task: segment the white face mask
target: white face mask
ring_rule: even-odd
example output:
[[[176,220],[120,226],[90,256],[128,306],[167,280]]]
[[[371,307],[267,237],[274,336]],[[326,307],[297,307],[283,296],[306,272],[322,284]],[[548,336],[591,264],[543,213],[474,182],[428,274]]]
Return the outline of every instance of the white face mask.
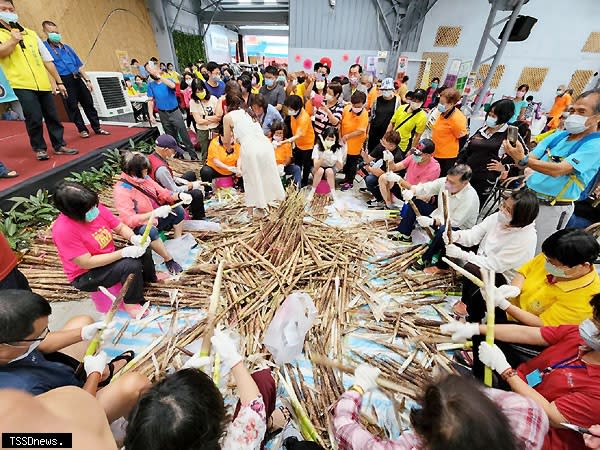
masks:
[[[43,341],[34,341],[29,347],[27,351],[27,352],[20,356],[9,361],[8,364],[9,364],[16,361],[21,360],[25,358],[31,354],[41,343]]]
[[[326,94],[325,96],[325,100],[328,102],[330,102],[334,97],[334,96],[330,94]]]
[[[335,144],[335,140],[330,140],[328,139],[323,141],[324,148],[327,150],[330,150]]]
[[[355,85],[358,84],[358,78],[354,77],[350,77],[349,80],[351,85]]]
[[[281,136],[273,136],[273,140],[277,142],[279,142],[283,140],[283,137]]]
[[[564,123],[566,131],[571,134],[578,134],[586,131],[589,127],[586,125],[587,117],[575,114],[571,114],[566,118]]]
[[[498,223],[505,225],[509,225],[512,219],[512,217],[505,212],[504,211],[500,211],[498,214],[497,219],[498,217]]]
[[[386,90],[384,91],[382,91],[382,96],[387,99],[391,99],[394,95],[394,91]]]
[[[586,345],[592,349],[592,350],[600,352],[600,343],[599,330],[591,319],[587,319],[579,325],[579,330],[581,338],[585,341]]]
[[[318,90],[320,90],[324,89],[325,85],[325,82],[323,81],[317,81],[316,80],[315,85]]]
[[[359,114],[363,111],[364,108],[363,107],[357,108],[359,107],[352,107],[352,112],[358,115]]]
[[[410,102],[410,108],[414,111],[418,109],[422,106],[423,102]]]
[[[296,116],[298,113],[298,111],[292,109],[288,109],[288,114],[291,116]]]

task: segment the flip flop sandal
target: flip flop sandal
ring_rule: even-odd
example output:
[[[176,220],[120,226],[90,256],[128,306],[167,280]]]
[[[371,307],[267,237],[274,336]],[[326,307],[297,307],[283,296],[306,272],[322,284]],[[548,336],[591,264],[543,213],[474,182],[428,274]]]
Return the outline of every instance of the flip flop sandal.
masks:
[[[19,175],[16,171],[12,170],[8,170],[0,174],[0,179],[8,179],[18,177]]]
[[[89,138],[90,136],[89,132],[85,131],[83,131],[79,133],[80,135],[80,137],[85,138]]]
[[[114,374],[115,367],[114,366],[115,363],[122,360],[126,362],[126,364],[133,360],[135,356],[135,352],[132,350],[127,350],[113,359],[108,363],[109,372],[109,376],[103,381],[98,384],[99,388],[107,386],[111,381]]]
[[[291,413],[287,407],[282,405],[277,408],[284,416],[285,422],[281,428],[275,429],[273,427],[273,418],[272,414],[267,422],[267,432],[265,436],[265,442],[269,441],[282,432],[285,427],[290,423],[291,419]]]

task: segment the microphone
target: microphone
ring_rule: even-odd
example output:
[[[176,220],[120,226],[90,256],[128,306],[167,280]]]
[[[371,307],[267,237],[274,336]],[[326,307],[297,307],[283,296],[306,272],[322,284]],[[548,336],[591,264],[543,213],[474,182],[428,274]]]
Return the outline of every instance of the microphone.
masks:
[[[10,25],[12,29],[16,29],[20,32],[23,32],[24,30],[24,29],[19,23],[15,22],[10,22],[9,25]],[[20,42],[19,40],[19,44],[22,49],[25,49],[25,45],[22,39]]]

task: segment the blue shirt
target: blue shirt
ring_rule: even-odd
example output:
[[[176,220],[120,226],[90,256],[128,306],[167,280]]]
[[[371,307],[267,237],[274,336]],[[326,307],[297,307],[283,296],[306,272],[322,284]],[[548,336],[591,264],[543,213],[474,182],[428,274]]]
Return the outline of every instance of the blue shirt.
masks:
[[[25,358],[6,365],[0,365],[0,389],[11,388],[28,392],[34,395],[38,395],[59,387],[68,386],[74,386],[83,387],[83,382],[76,377],[74,373],[74,369],[67,365],[62,363],[47,360],[39,350],[35,350]]]
[[[526,184],[531,190],[544,195],[553,197],[558,195],[569,182],[568,186],[557,201],[574,201],[578,199],[583,190],[595,177],[600,167],[600,159],[597,154],[600,146],[600,138],[590,140],[581,145],[574,153],[567,155],[577,141],[568,141],[565,132],[563,139],[550,150],[551,155],[560,157],[574,167],[572,174],[576,176],[582,186],[570,180],[571,174],[555,177],[543,174],[535,171],[528,179]],[[541,141],[532,152],[538,159],[548,162],[550,158],[546,151],[549,144],[557,137],[556,132]]]
[[[54,59],[54,64],[60,76],[64,76],[79,73],[79,69],[84,65],[74,50],[69,46],[65,44],[61,44],[57,46],[51,44],[47,41],[43,41],[45,45]]]
[[[156,105],[159,110],[168,111],[178,108],[179,103],[175,93],[175,89],[169,88],[166,84],[152,80],[148,85],[147,90],[147,96],[154,99]]]
[[[512,124],[513,123],[517,121],[520,114],[522,108],[527,108],[528,104],[529,103],[525,100],[517,101],[518,100],[513,100],[513,101],[515,108],[515,112],[511,118],[508,123]]]
[[[212,86],[207,82],[206,81],[205,86],[208,92],[212,95],[218,98],[220,98],[225,92],[225,84],[221,79],[218,83],[217,88]]]
[[[136,66],[138,69],[140,77],[141,76],[145,78],[147,78],[149,74],[148,73],[143,65],[139,64],[141,65]]]
[[[268,104],[265,113],[260,121],[264,133],[266,136],[270,132],[270,128],[272,123],[277,120],[281,121],[283,120],[279,112],[274,105]]]

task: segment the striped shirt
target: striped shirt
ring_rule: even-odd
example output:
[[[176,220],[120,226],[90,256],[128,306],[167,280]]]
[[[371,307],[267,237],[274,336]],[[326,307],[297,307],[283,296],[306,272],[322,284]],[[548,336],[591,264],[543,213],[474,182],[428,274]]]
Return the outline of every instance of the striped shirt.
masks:
[[[320,108],[316,108],[314,114],[314,124],[313,124],[315,132],[320,135],[324,130],[327,126],[332,126],[330,122],[327,114],[324,110]],[[333,116],[335,116],[340,122],[343,113],[344,105],[342,102],[337,102],[334,106],[330,107],[330,110]]]

